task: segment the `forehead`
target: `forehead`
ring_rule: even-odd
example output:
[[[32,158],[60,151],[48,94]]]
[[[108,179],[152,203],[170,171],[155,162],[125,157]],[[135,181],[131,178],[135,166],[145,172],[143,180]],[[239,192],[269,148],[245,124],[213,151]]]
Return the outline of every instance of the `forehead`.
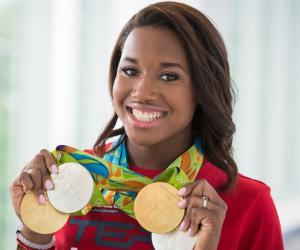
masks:
[[[164,60],[171,60],[179,62],[184,65],[187,65],[186,56],[182,43],[179,37],[175,32],[170,29],[158,27],[147,26],[143,27],[136,28],[130,33],[125,42],[122,52],[122,57],[133,57],[137,59],[148,59],[157,61]]]

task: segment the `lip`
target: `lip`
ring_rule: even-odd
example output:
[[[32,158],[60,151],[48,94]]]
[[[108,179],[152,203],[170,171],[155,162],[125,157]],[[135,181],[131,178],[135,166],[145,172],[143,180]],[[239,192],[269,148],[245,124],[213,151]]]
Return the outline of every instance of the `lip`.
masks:
[[[158,106],[148,104],[132,103],[128,103],[130,104],[126,104],[126,108],[128,107],[132,109],[136,109],[147,112],[161,112],[165,113],[164,115],[168,112],[167,110],[162,108]]]
[[[164,120],[167,114],[167,112],[166,110],[156,106],[151,105],[147,105],[135,103],[133,104],[127,104],[125,110],[128,117],[128,119],[133,127],[140,128],[149,128],[159,126]],[[136,119],[130,110],[131,108],[137,109],[141,111],[150,112],[163,112],[163,116],[160,118],[153,121],[148,122],[144,122]]]

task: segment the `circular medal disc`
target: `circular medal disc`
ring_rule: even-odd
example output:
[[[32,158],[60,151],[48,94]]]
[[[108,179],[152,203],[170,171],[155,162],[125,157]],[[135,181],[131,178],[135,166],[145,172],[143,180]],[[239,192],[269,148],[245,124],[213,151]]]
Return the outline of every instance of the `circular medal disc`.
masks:
[[[48,200],[46,200],[46,204],[42,205],[38,203],[37,199],[32,192],[28,192],[30,193],[25,194],[22,200],[20,210],[22,220],[25,225],[33,231],[37,233],[44,234],[50,234],[55,232],[65,225],[70,215],[62,213],[58,211],[50,204]]]
[[[197,235],[193,236],[189,236],[187,232],[185,232],[181,231],[177,229],[169,233],[161,234],[152,233],[152,243],[155,249],[156,250],[193,250],[197,240]]]
[[[145,229],[151,232],[158,233],[165,233],[169,232],[173,230],[178,226],[182,219],[184,215],[185,210],[178,207],[177,204],[181,197],[177,193],[178,190],[170,184],[162,182],[156,182],[145,186],[144,188],[139,191],[135,200],[134,207],[135,216],[140,225]]]
[[[54,207],[58,210],[64,213],[73,213],[79,211],[87,205],[92,196],[94,184],[93,179],[91,175],[88,170],[81,165],[77,163],[65,163],[60,165],[58,169],[58,174],[52,174],[51,177],[54,183],[55,188],[52,190],[48,190],[47,192],[49,200]]]

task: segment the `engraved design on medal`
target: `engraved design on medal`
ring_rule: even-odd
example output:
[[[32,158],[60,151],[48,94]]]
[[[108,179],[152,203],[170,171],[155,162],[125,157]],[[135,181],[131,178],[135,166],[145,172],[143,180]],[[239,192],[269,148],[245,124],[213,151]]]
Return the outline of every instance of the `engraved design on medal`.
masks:
[[[51,175],[55,186],[55,189],[47,191],[48,196],[51,203],[56,209],[62,212],[67,213],[73,213],[78,211],[85,207],[88,203],[92,196],[94,184],[91,174],[84,167],[77,163],[65,163],[59,166],[59,173],[56,175]]]
[[[155,182],[144,187],[138,194],[136,198],[134,206],[135,216],[137,220],[143,228],[151,232],[162,233],[169,232],[176,228],[182,219],[184,214],[184,209],[178,208],[177,203],[181,198],[177,195],[177,189],[169,184],[162,182]]]
[[[162,212],[165,216],[164,220],[161,221],[163,227],[167,227],[168,225],[168,221],[172,220],[172,214],[167,212],[171,209],[174,202],[178,201],[178,198],[171,193],[164,185],[160,185],[160,189],[161,188],[167,192],[162,192],[157,194],[157,197],[151,197],[147,199],[150,204],[150,207],[151,211],[148,217],[145,218],[146,223],[150,224],[159,216]]]

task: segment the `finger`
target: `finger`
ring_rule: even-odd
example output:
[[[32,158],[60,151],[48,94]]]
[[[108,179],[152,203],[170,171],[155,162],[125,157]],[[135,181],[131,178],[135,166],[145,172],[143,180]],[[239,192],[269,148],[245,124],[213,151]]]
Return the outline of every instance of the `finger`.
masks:
[[[25,194],[22,183],[22,179],[26,179],[25,175],[29,175],[26,173],[22,174],[24,175],[21,174],[14,180],[10,187],[10,192],[13,206],[18,217],[21,219],[20,210],[20,205],[23,198]],[[28,179],[27,181],[24,182],[28,182]],[[25,187],[25,184],[24,185]]]
[[[202,180],[198,180],[186,185],[185,187],[181,188],[178,192],[179,195],[185,197],[192,194],[193,193],[195,193],[194,190],[196,189],[197,192],[196,193],[197,194],[200,196],[203,196],[204,194],[204,189],[207,181],[203,179]]]
[[[182,222],[179,227],[180,230],[185,231],[189,228],[193,220],[192,213],[193,209],[196,208],[201,208],[206,210],[211,209],[209,210],[214,210],[218,211],[219,209],[220,208],[216,205],[212,203],[208,202],[205,209],[203,203],[204,203],[203,198],[203,197],[194,196],[190,196],[178,202],[178,206],[181,208],[185,208],[186,209],[185,216]]]
[[[220,197],[216,191],[211,185],[211,184],[204,179],[197,181],[187,185],[183,188],[178,191],[178,194],[184,197],[186,197],[190,195],[194,195],[199,197],[203,197],[204,196],[208,197],[210,202],[220,206],[225,207],[226,205],[225,203]]]
[[[191,202],[191,196],[189,199],[189,195],[191,195],[193,189],[198,185],[199,185],[199,181],[195,181],[195,182],[189,184],[179,190],[178,193],[180,196],[185,197],[176,204],[181,208],[185,208],[186,210],[185,215],[179,227],[179,230],[183,231],[187,231],[187,229],[189,229],[191,221],[191,208],[194,206],[198,207],[197,206],[199,205],[196,205],[196,200],[194,197]],[[198,197],[199,199],[201,198],[199,197]]]
[[[208,209],[211,210],[217,210],[218,208],[218,206],[217,205],[213,203],[208,200],[206,203],[206,206],[204,206],[204,197],[194,196],[190,196],[188,197],[183,199],[178,202],[178,207],[181,208],[186,208],[188,213],[190,209],[195,207]]]
[[[185,209],[187,206],[188,205],[187,200],[185,197],[184,199],[180,199],[177,203],[178,207],[182,209]]]
[[[186,213],[182,221],[179,226],[179,230],[182,231],[187,231],[189,229],[190,225],[190,213]]]
[[[39,168],[28,169],[28,173],[30,176],[34,185],[33,190],[34,193],[38,199],[40,203],[41,204],[45,204],[46,200],[45,199],[43,187],[42,182],[42,176],[41,172]]]
[[[40,153],[41,154],[36,155],[34,162],[34,167],[40,170],[41,174],[41,178],[43,185],[45,189],[50,190],[54,188],[54,184],[49,174],[48,168],[47,168],[44,154]]]
[[[208,216],[212,216],[212,212],[206,209],[200,208],[192,208],[191,213],[191,221],[190,226],[188,231],[188,235],[190,236],[194,236],[199,230],[201,226],[202,228],[202,223],[201,223],[204,219],[210,217]]]
[[[20,196],[23,197],[25,193],[23,189],[23,187],[20,180],[20,174],[13,182],[10,186],[10,190],[11,196],[14,200],[14,198],[19,198]]]
[[[197,184],[198,186],[199,181],[195,181],[191,183],[190,183],[183,187],[177,192],[178,194],[179,195],[183,197],[185,197],[189,195],[192,191]]]
[[[191,212],[191,216],[190,221],[191,219],[190,227],[188,231],[189,236],[194,236],[199,230],[203,231],[212,232],[220,232],[221,229],[224,221],[225,215],[214,211],[203,208],[193,208]]]
[[[15,184],[22,186],[24,194],[25,193],[26,193],[30,191],[34,188],[34,184],[30,176],[27,172],[22,172],[19,177],[15,180]]]
[[[50,152],[46,149],[42,149],[40,152],[44,157],[45,162],[48,170],[49,170],[50,173],[57,174],[58,172],[58,170],[56,162],[54,158]]]
[[[218,201],[221,199],[218,194],[217,192],[207,180],[203,179],[199,181],[199,185],[196,185],[194,189],[192,190],[192,194],[197,194],[200,196],[208,196],[211,201]]]
[[[219,205],[219,204],[223,202],[223,200],[222,200],[217,192],[207,180],[203,179],[204,180],[201,180],[202,187],[200,187],[196,186],[193,191],[192,193],[201,193],[201,196],[205,196],[209,198],[210,202],[212,202]]]

